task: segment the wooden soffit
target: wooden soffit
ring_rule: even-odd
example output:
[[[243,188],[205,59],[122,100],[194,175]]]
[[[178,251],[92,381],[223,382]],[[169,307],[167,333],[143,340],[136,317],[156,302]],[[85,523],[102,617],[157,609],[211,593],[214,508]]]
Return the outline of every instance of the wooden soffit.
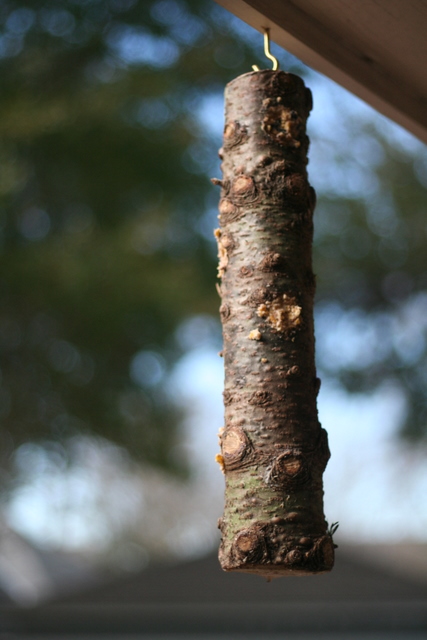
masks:
[[[326,75],[414,134],[427,144],[427,1],[421,0],[216,0],[219,4],[261,32],[268,26],[271,39],[312,68]]]

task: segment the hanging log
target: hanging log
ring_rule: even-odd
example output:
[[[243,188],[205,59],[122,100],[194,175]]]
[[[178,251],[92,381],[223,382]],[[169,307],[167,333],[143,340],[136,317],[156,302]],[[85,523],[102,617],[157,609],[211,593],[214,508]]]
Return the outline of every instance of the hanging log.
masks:
[[[221,304],[220,311],[223,326],[225,373],[225,427],[220,430],[221,455],[216,456],[225,474],[226,487],[224,515],[218,522],[222,535],[219,557],[223,570],[252,572],[268,577],[312,574],[331,570],[334,559],[334,545],[324,517],[322,475],[330,455],[326,431],[319,425],[316,402],[320,381],[316,376],[314,356],[313,301],[315,286],[311,256],[313,211],[315,204],[315,192],[308,182],[306,169],[308,144],[306,121],[312,105],[311,93],[301,78],[289,73],[268,70],[244,74],[227,84],[223,148],[220,152],[223,181],[213,180],[222,187],[219,209],[220,228],[215,233],[218,243]]]

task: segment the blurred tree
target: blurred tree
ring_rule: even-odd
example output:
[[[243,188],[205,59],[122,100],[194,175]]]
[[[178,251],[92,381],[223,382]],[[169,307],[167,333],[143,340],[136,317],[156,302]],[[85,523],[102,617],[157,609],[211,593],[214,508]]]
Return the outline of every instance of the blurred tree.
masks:
[[[1,441],[4,461],[19,444],[30,439],[63,439],[88,430],[128,447],[136,457],[171,469],[180,465],[169,456],[178,416],[162,385],[166,372],[181,352],[172,335],[180,321],[194,313],[216,313],[217,299],[214,287],[214,253],[200,226],[210,188],[204,171],[207,157],[216,158],[216,146],[204,133],[196,114],[202,108],[205,95],[223,84],[230,72],[214,60],[236,56],[243,66],[243,48],[229,33],[215,32],[209,4],[202,2],[99,0],[26,1],[1,4],[0,69],[2,88],[0,103],[1,308],[0,312],[1,386]]]
[[[93,432],[127,447],[136,458],[177,471],[183,466],[170,456],[179,416],[162,383],[182,350],[173,335],[181,322],[193,314],[217,314],[218,302],[214,288],[215,256],[211,236],[216,198],[207,176],[217,174],[216,149],[218,144],[205,120],[210,100],[218,98],[226,81],[250,69],[262,50],[261,40],[255,51],[248,38],[239,36],[238,23],[208,0],[13,0],[0,5],[0,78],[0,230],[1,234],[0,327],[1,382],[0,393],[1,442],[4,464],[22,441],[65,439],[77,433]],[[380,148],[380,158],[374,170],[383,198],[375,207],[358,194],[322,193],[319,203],[316,253],[320,309],[327,313],[333,300],[342,317],[357,308],[356,330],[363,321],[376,328],[381,340],[388,334],[387,348],[378,349],[373,337],[373,356],[339,361],[320,345],[320,366],[353,389],[369,388],[388,378],[403,384],[414,413],[408,414],[407,433],[426,435],[425,407],[425,326],[415,356],[393,342],[392,316],[427,287],[424,263],[427,163],[393,147],[376,129],[365,133]],[[288,55],[286,68],[304,75],[311,73]]]
[[[405,397],[406,415],[401,427],[401,435],[424,442],[427,436],[427,370],[426,366],[427,330],[427,266],[425,249],[427,238],[427,148],[408,136],[403,136],[404,142],[390,139],[386,132],[371,123],[360,128],[355,134],[346,158],[339,158],[340,165],[353,161],[355,165],[346,178],[353,179],[353,194],[340,197],[332,193],[323,193],[318,208],[316,250],[315,262],[317,266],[319,323],[318,328],[319,354],[318,363],[324,373],[338,378],[349,391],[371,392],[383,384],[391,384]],[[362,177],[358,174],[362,168],[366,175]]]

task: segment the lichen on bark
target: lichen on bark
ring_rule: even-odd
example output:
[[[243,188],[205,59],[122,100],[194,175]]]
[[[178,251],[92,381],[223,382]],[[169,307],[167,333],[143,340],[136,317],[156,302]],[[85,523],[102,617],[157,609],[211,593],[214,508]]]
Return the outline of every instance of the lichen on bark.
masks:
[[[242,75],[227,85],[223,147],[220,152],[223,180],[213,180],[222,187],[219,208],[220,229],[215,232],[218,243],[221,304],[220,310],[223,327],[225,376],[225,426],[219,431],[221,454],[216,456],[225,474],[226,488],[224,513],[218,522],[222,537],[219,555],[222,569],[258,573],[268,578],[283,575],[302,575],[330,571],[334,560],[334,545],[324,517],[322,475],[330,455],[326,431],[319,425],[316,402],[320,382],[316,375],[314,356],[313,302],[315,284],[311,260],[312,227],[315,193],[308,183],[306,167],[308,144],[306,121],[312,105],[311,93],[298,76],[280,71],[260,71]]]

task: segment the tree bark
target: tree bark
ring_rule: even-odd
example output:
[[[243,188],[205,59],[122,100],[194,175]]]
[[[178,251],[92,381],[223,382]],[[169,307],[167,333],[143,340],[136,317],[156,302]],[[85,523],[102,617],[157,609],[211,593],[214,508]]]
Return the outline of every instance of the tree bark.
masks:
[[[312,574],[331,570],[334,559],[334,545],[324,517],[322,475],[330,455],[326,433],[318,421],[316,402],[320,381],[316,376],[314,352],[313,303],[315,287],[311,256],[313,211],[315,204],[315,192],[308,182],[306,167],[309,142],[305,132],[306,121],[312,105],[311,93],[298,76],[280,71],[259,71],[242,75],[228,84],[226,90],[224,142],[221,150],[223,181],[212,180],[223,187],[219,207],[220,228],[215,233],[218,243],[221,305],[220,312],[223,325],[225,372],[225,427],[220,430],[221,455],[217,456],[226,477],[225,511],[218,524],[222,534],[219,556],[223,570],[252,572],[268,577]]]

